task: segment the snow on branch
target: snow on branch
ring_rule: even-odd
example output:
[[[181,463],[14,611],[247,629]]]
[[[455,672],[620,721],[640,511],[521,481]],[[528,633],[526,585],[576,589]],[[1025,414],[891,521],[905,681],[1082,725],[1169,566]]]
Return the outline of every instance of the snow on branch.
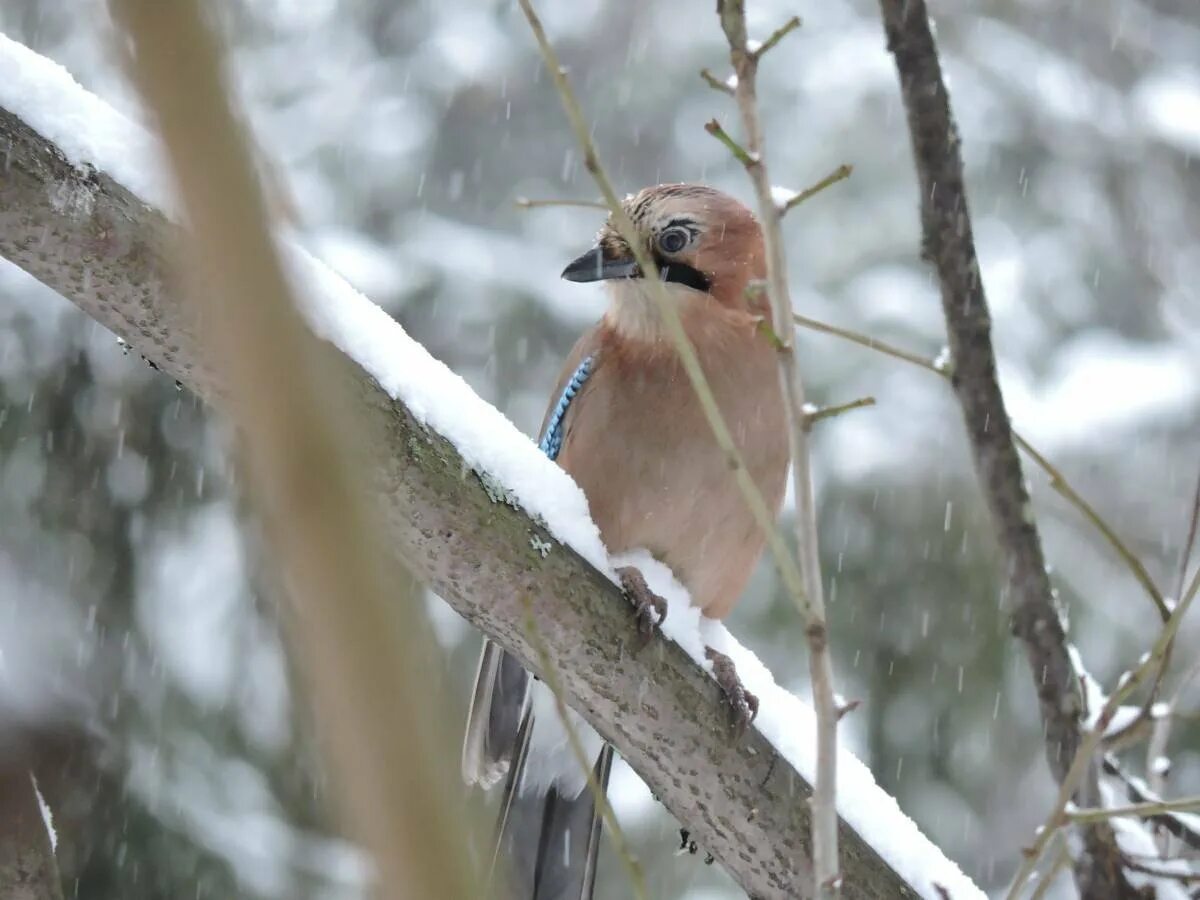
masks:
[[[636,627],[628,604],[613,583],[609,563],[579,488],[504,417],[415,342],[392,319],[288,239],[280,247],[346,397],[352,398],[364,445],[361,462],[386,527],[380,541],[456,610],[537,672],[544,655],[560,676],[567,701],[613,743],[661,801],[752,897],[797,897],[812,890],[808,850],[812,709],[776,685],[768,671],[721,627],[701,622],[680,589],[662,588],[674,606],[666,624],[669,640],[635,655]],[[222,392],[222,376],[201,358],[187,310],[167,267],[170,246],[187,235],[156,209],[172,206],[147,134],[76,84],[63,69],[0,35],[0,253],[58,292],[198,395],[211,400]],[[845,895],[971,899],[985,896],[911,822],[853,755],[840,750],[838,789]],[[721,692],[701,662],[705,642],[734,657],[744,683],[763,701],[755,726],[733,747]],[[527,602],[538,612],[540,651],[532,645],[523,621]]]

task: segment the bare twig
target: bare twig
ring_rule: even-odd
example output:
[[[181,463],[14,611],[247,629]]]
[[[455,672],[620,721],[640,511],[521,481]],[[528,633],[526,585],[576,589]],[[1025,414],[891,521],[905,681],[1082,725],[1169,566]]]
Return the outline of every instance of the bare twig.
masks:
[[[1060,785],[1061,809],[1080,785],[1081,805],[1099,805],[1098,777],[1092,756],[1099,734],[1081,744],[1080,725],[1082,699],[1051,588],[1035,518],[997,376],[989,311],[980,273],[966,197],[960,143],[924,0],[879,0],[888,46],[895,60],[919,179],[924,256],[937,270],[954,369],[951,381],[962,410],[975,465],[1006,563],[1012,629],[1023,645],[1040,703],[1047,762]],[[1084,849],[1076,869],[1076,881],[1083,897],[1133,898],[1134,893],[1123,873],[1115,837],[1107,822],[1084,826]],[[1070,770],[1064,770],[1065,760],[1075,760]]]
[[[793,319],[795,323],[807,329],[833,335],[862,346],[920,367],[944,377],[948,377],[933,359],[896,347],[886,342],[854,331],[806,317],[795,313]]]
[[[1069,868],[1071,862],[1070,853],[1065,841],[1060,840],[1058,844],[1058,850],[1051,863],[1042,875],[1038,883],[1030,895],[1029,900],[1043,900],[1049,893],[1059,873]]]
[[[517,207],[527,209],[549,207],[567,207],[608,210],[607,204],[595,201],[568,199],[533,199],[519,196],[514,202]]]
[[[1139,558],[1124,542],[1097,510],[1071,486],[1059,470],[1026,440],[1014,431],[1014,439],[1019,447],[1049,475],[1051,487],[1080,511],[1124,562],[1154,604],[1164,623],[1169,617],[1171,611],[1165,599]]]
[[[705,130],[720,141],[743,166],[750,166],[755,164],[758,160],[726,132],[715,118],[705,124]]]
[[[592,762],[588,759],[583,743],[568,713],[561,684],[537,625],[531,598],[524,596],[522,602],[525,610],[524,623],[526,632],[539,660],[540,673],[546,686],[553,695],[557,713],[568,740],[569,747],[585,778],[594,803],[608,829],[614,849],[626,870],[630,880],[634,896],[640,900],[648,898],[644,873],[640,864],[634,856],[604,790],[598,782]]]
[[[1169,772],[1167,767],[1162,766],[1158,761],[1166,758],[1171,730],[1171,722],[1177,718],[1187,718],[1177,709],[1190,685],[1200,676],[1200,659],[1197,659],[1184,673],[1169,700],[1165,704],[1166,708],[1163,715],[1154,718],[1154,725],[1147,748],[1147,782],[1151,790],[1159,794],[1163,793],[1167,776]]]
[[[1127,867],[1131,870],[1153,876],[1154,878],[1175,881],[1186,885],[1200,882],[1200,872],[1194,871],[1173,871],[1165,869],[1160,865],[1156,866],[1141,862],[1134,858],[1127,858]],[[1195,892],[1191,896],[1195,898]]]
[[[784,327],[792,314],[781,225],[783,211],[774,199],[764,153],[764,135],[757,102],[757,68],[761,57],[800,24],[798,17],[790,20],[754,51],[748,44],[744,0],[718,0],[717,13],[729,46],[731,63],[736,77],[735,96],[746,138],[744,150],[712,120],[705,128],[725,144],[745,168],[754,187],[765,244],[767,272],[766,290],[774,323],[781,327],[776,349],[789,434],[795,504],[795,539],[808,602],[802,609],[809,652],[809,664],[817,729],[816,775],[812,800],[814,877],[819,897],[837,897],[840,892],[836,801],[838,704],[835,694],[818,545],[817,520],[811,470],[805,390],[794,351],[794,330]]]
[[[710,87],[719,92],[730,96],[734,95],[735,91],[733,86],[734,78],[723,81],[719,79],[707,68],[700,69],[700,76]]]
[[[825,419],[832,418],[853,410],[874,406],[877,400],[872,396],[866,396],[846,403],[817,408],[813,410],[805,412],[806,425],[810,426]]]
[[[1164,623],[1169,616],[1170,611],[1161,593],[1138,557],[1093,506],[1073,487],[1065,476],[1050,460],[1014,429],[1013,438],[1017,445],[1048,476],[1051,487],[1090,522],[1127,566],[1153,603]],[[953,374],[952,366],[899,347],[874,337],[796,314],[792,317],[796,324],[806,329],[832,335],[916,366],[937,375],[950,382]]]
[[[1200,797],[1188,797],[1176,799],[1133,804],[1124,806],[1105,808],[1068,810],[1066,816],[1069,820],[1077,822],[1099,821],[1119,817],[1129,817],[1146,818],[1172,812],[1184,812],[1200,809]]]
[[[468,898],[481,896],[464,852],[466,829],[444,757],[448,742],[422,661],[422,610],[406,572],[385,569],[364,485],[350,463],[352,423],[338,418],[345,402],[330,387],[338,381],[321,364],[318,344],[300,320],[269,229],[264,201],[222,82],[218,48],[195,0],[117,0],[113,7],[132,42],[131,73],[159,127],[191,227],[195,259],[192,299],[210,360],[218,362],[229,388],[221,399],[239,427],[252,492],[258,501],[292,608],[285,620],[307,679],[318,732],[336,787],[331,797],[350,834],[370,852],[377,877],[377,896]],[[397,609],[397,593],[409,600]]]
[[[1192,826],[1191,817],[1168,812],[1147,816],[1156,829],[1167,833],[1187,847],[1193,856],[1200,854],[1200,830]],[[1102,763],[1104,773],[1120,782],[1124,787],[1127,798],[1134,803],[1161,802],[1164,798],[1152,792],[1143,780],[1125,771],[1112,753],[1105,753]]]
[[[810,186],[792,195],[784,202],[778,204],[781,218],[793,209],[833,185],[850,177],[854,168],[848,164],[842,164],[832,172]]]
[[[1166,623],[1150,652],[1144,656],[1134,670],[1123,675],[1090,729],[1083,736],[1073,757],[1069,768],[1061,780],[1054,807],[1026,854],[1025,859],[1007,895],[1008,900],[1016,900],[1025,881],[1035,867],[1047,844],[1057,829],[1072,820],[1067,808],[1076,787],[1089,772],[1094,772],[1094,756],[1109,725],[1122,703],[1161,666],[1175,637],[1182,620],[1200,588],[1200,572],[1196,577]],[[1105,823],[1105,819],[1086,818],[1081,823],[1096,826]],[[1168,810],[1158,809],[1146,813],[1151,816]],[[1113,897],[1127,895],[1113,893]]]
[[[1166,767],[1159,764],[1159,759],[1165,759],[1169,742],[1174,710],[1191,680],[1200,672],[1199,658],[1185,674],[1174,694],[1168,702],[1164,715],[1156,717],[1147,747],[1147,781],[1153,791],[1163,793],[1167,771]],[[1180,559],[1175,592],[1176,598],[1183,594],[1200,523],[1200,478],[1199,476],[1193,496],[1186,535],[1180,551]],[[1142,717],[1150,718],[1149,713],[1157,698],[1168,667],[1166,659],[1155,680],[1154,685],[1143,706]]]
[[[751,42],[747,41],[742,44],[756,63],[764,55],[777,45],[780,41],[792,31],[800,27],[802,22],[799,16],[793,16],[777,29],[760,45],[751,49]]]
[[[1179,599],[1183,596],[1187,582],[1187,574],[1200,529],[1200,476],[1198,476],[1189,513],[1189,522],[1185,539],[1180,552],[1179,568],[1176,581],[1175,597]]]

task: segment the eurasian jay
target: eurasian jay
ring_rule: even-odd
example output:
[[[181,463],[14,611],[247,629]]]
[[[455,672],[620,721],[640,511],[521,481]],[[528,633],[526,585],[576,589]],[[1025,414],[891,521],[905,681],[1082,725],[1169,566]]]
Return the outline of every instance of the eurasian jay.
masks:
[[[562,277],[573,282],[605,281],[610,305],[602,319],[579,339],[567,360],[542,425],[540,447],[580,484],[607,549],[614,554],[643,548],[673,571],[706,617],[722,618],[738,599],[765,543],[715,440],[631,250],[610,220],[601,229],[595,246],[565,268]],[[788,461],[788,444],[775,351],[759,324],[770,314],[749,284],[766,276],[763,237],[754,215],[734,198],[702,185],[676,184],[647,188],[624,202],[626,212],[655,262],[751,476],[773,511],[782,503]],[[512,900],[591,900],[601,824],[584,776],[570,755],[543,687],[531,692],[528,672],[496,645],[484,642],[463,750],[463,773],[468,782],[490,786],[507,773],[495,851],[508,871]],[[715,674],[731,704],[736,728],[744,727],[757,710],[757,700],[742,689],[730,660],[709,648]],[[618,570],[643,632],[651,632],[666,609],[635,568]],[[588,729],[596,746],[595,772],[600,785],[607,786],[613,751]],[[549,757],[566,755],[563,765],[551,765]]]

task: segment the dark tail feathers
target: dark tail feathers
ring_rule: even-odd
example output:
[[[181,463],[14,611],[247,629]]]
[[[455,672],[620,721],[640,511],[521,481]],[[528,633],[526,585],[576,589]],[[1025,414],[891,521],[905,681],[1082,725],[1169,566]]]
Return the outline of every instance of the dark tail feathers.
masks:
[[[484,643],[463,751],[463,772],[467,781],[489,786],[507,772],[498,821],[492,879],[492,897],[507,900],[592,900],[602,821],[597,812],[591,791],[586,784],[576,796],[565,796],[556,785],[543,792],[530,788],[522,790],[530,742],[535,722],[528,698],[529,676],[518,662],[490,641]],[[604,744],[593,770],[601,791],[607,789],[613,758],[612,746]]]

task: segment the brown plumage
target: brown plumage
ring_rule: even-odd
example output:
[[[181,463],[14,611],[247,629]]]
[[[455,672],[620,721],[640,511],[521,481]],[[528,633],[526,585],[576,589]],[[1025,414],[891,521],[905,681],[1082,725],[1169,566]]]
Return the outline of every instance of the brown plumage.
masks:
[[[601,229],[594,248],[569,265],[562,276],[573,281],[604,281],[611,302],[602,320],[580,338],[565,363],[541,429],[545,432],[565,390],[585,360],[591,360],[587,376],[558,424],[557,461],[584,490],[594,520],[611,554],[643,548],[674,571],[706,616],[721,618],[736,604],[765,543],[741,495],[663,324],[651,286],[643,279],[627,243],[608,222]],[[751,474],[771,509],[777,510],[783,498],[789,447],[774,349],[758,325],[769,313],[747,286],[766,275],[762,234],[754,215],[734,198],[702,185],[677,184],[647,188],[624,202],[645,249],[656,259],[667,292],[696,351],[718,405]],[[599,827],[580,775],[549,778],[523,775],[527,755],[539,739],[532,723],[525,673],[495,645],[485,644],[464,749],[464,775],[472,782],[490,782],[510,766],[498,843],[510,866],[515,900],[587,900],[591,895]],[[729,660],[717,660],[716,671],[742,725],[757,706],[747,706]],[[596,769],[605,783],[612,752],[605,747]]]

